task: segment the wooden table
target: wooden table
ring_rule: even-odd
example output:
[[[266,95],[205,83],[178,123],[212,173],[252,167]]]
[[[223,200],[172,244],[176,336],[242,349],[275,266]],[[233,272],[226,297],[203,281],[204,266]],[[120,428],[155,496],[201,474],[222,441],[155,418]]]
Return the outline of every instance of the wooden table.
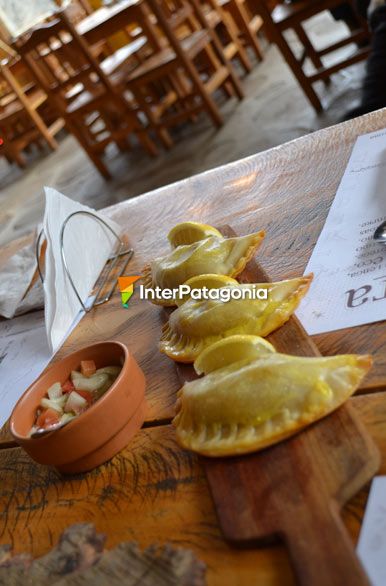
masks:
[[[286,550],[280,545],[257,549],[237,550],[227,545],[221,536],[201,464],[196,456],[179,448],[170,425],[178,384],[174,364],[157,351],[161,322],[160,309],[134,296],[128,309],[123,308],[117,293],[112,301],[87,315],[60,351],[58,358],[86,343],[111,338],[126,342],[146,373],[149,408],[146,425],[127,448],[110,462],[88,474],[63,480],[56,472],[33,463],[19,448],[6,447],[9,438],[5,432],[0,458],[0,543],[11,543],[17,551],[30,551],[37,555],[44,553],[54,544],[63,529],[73,522],[93,521],[99,530],[108,534],[108,547],[127,539],[137,540],[142,547],[153,542],[169,542],[193,549],[208,565],[208,585],[213,586],[286,586],[295,583]],[[357,135],[386,127],[386,114],[384,110],[342,125],[323,130],[276,148],[196,176],[108,208],[106,213],[125,226],[136,253],[127,274],[136,274],[147,261],[167,249],[166,234],[177,221],[194,219],[217,225],[229,223],[241,234],[260,228],[267,229],[267,238],[257,258],[273,278],[294,277],[302,273],[317,239],[338,186]],[[373,352],[376,364],[357,397],[350,399],[382,452],[381,473],[386,474],[386,394],[384,390],[386,370],[386,331],[384,322],[314,337],[323,354],[343,352]],[[368,490],[363,490],[344,510],[344,519],[355,541],[358,535]]]
[[[123,0],[117,4],[110,7],[104,7],[97,10],[78,23],[76,27],[78,33],[82,35],[90,46],[95,44],[99,41],[104,40],[116,33],[135,23],[141,27],[145,34],[149,42],[156,51],[162,48],[157,31],[149,15],[149,10],[144,0]]]

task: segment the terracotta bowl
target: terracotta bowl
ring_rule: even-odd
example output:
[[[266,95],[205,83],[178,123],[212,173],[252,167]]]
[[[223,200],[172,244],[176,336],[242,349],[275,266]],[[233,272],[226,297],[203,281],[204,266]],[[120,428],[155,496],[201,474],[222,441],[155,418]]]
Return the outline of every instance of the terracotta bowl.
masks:
[[[31,385],[16,404],[10,419],[10,429],[15,440],[38,463],[55,466],[61,473],[77,473],[89,470],[107,461],[125,447],[144,422],[146,408],[145,393],[145,376],[126,346],[119,342],[109,341],[88,346],[68,356],[55,364]],[[105,394],[83,413],[62,428],[35,439],[27,437],[34,422],[35,413],[41,399],[53,383],[58,382],[63,384],[73,370],[79,370],[81,360],[95,360],[97,368],[113,365],[123,365],[119,376]]]

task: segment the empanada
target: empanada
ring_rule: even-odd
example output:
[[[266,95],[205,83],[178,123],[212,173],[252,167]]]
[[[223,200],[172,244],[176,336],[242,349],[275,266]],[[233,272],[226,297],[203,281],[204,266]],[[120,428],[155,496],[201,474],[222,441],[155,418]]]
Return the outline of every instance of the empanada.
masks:
[[[195,276],[209,273],[225,275],[234,277],[241,273],[260,245],[265,235],[264,230],[256,233],[240,237],[226,238],[212,235],[189,244],[178,245],[169,254],[155,259],[143,269],[143,284],[145,288],[154,290],[156,287],[172,289],[178,288],[190,278]],[[175,305],[175,295],[171,300],[151,299],[156,304],[168,306]]]
[[[170,315],[169,321],[165,324],[159,346],[161,352],[178,362],[193,362],[204,349],[218,340],[236,334],[251,334],[264,337],[285,323],[293,313],[308,290],[312,279],[312,275],[308,276],[274,283],[252,284],[242,284],[236,283],[220,289],[246,289],[267,290],[267,299],[231,299],[225,302],[220,299],[196,300],[189,298]],[[215,281],[215,275],[205,275],[208,280]]]
[[[352,395],[371,366],[371,356],[345,355],[330,357],[298,357],[263,351],[257,358],[240,360],[239,355],[237,361],[215,370],[200,379],[186,383],[178,393],[178,412],[173,421],[179,443],[184,447],[208,456],[228,456],[256,451],[276,443],[296,433],[313,422],[325,416],[338,407]],[[227,342],[233,343],[230,337]]]
[[[223,237],[219,230],[209,225],[192,221],[188,221],[177,224],[169,233],[167,237],[173,249],[177,247],[177,246],[190,244],[206,238],[212,236],[222,239]]]

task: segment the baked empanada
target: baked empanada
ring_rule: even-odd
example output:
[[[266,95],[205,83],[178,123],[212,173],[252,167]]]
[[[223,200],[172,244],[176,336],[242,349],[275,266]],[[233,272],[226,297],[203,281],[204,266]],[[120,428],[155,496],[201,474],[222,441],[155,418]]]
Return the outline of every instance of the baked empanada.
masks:
[[[165,324],[159,346],[161,352],[178,362],[193,362],[204,349],[218,340],[236,334],[251,334],[264,337],[285,323],[297,307],[300,301],[308,290],[312,279],[312,275],[275,283],[251,284],[240,284],[236,282],[220,289],[232,289],[267,290],[267,299],[231,299],[225,302],[220,299],[196,300],[189,298],[178,307],[170,316],[169,321]],[[205,275],[208,281],[215,281],[216,275]],[[220,281],[224,277],[217,277]]]
[[[333,357],[308,358],[263,351],[257,358],[236,361],[213,371],[201,378],[185,384],[178,394],[177,414],[173,421],[179,443],[184,447],[208,456],[226,456],[246,453],[262,449],[278,442],[296,433],[313,422],[327,415],[341,405],[357,388],[372,364],[371,356],[344,355]]]
[[[243,237],[226,238],[215,235],[207,236],[190,244],[177,245],[169,254],[154,260],[143,269],[143,284],[145,288],[152,289],[156,287],[174,289],[186,282],[189,278],[199,275],[210,273],[225,275],[234,277],[241,273],[260,245],[265,235],[264,230]],[[153,303],[168,306],[175,305],[175,296],[170,300],[151,299]],[[178,243],[182,240],[177,238]]]
[[[206,238],[212,236],[222,239],[223,237],[221,233],[215,228],[209,225],[192,221],[188,221],[177,224],[169,233],[167,237],[173,249],[177,247],[177,246],[190,244]]]

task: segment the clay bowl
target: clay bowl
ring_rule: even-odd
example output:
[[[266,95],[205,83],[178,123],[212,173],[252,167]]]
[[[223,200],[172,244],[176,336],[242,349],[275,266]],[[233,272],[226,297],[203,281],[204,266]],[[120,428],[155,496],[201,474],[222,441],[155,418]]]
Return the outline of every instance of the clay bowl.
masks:
[[[14,409],[10,421],[10,430],[16,442],[38,463],[55,466],[61,473],[78,473],[92,469],[110,459],[128,444],[131,439],[140,428],[144,420],[146,408],[145,393],[145,376],[126,346],[119,342],[110,341],[91,345],[71,354],[53,365],[49,370],[41,375],[27,390],[19,400]],[[79,370],[81,360],[95,360],[97,368],[113,365],[123,366],[119,376],[105,394],[84,412],[65,426],[35,439],[28,437],[39,402],[53,383],[58,382],[63,384],[70,374],[71,370]]]

